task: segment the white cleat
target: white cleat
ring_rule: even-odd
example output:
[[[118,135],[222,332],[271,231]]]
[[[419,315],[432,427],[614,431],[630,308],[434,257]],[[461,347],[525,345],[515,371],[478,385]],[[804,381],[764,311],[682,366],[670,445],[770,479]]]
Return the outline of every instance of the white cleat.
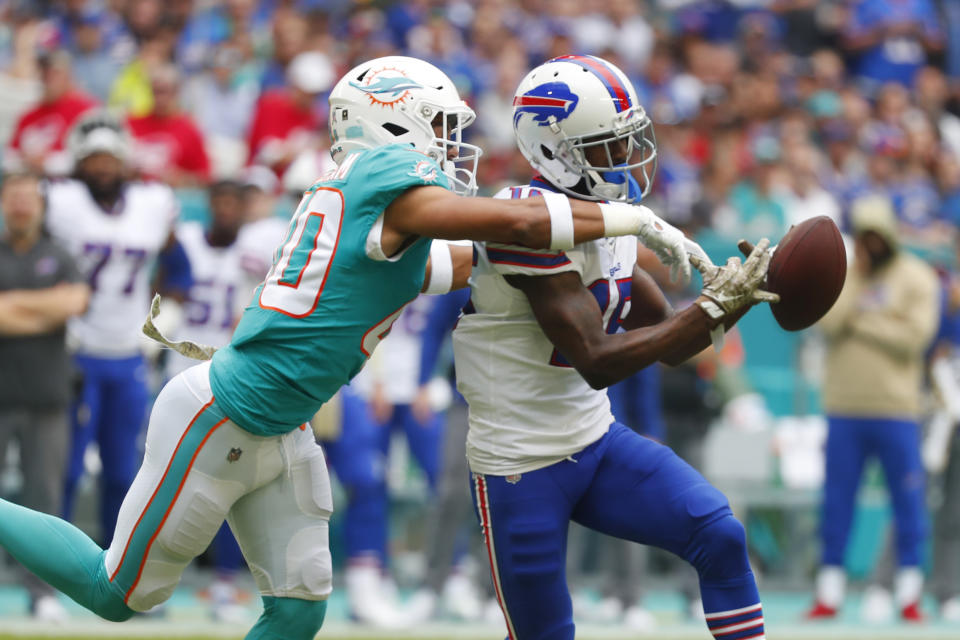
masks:
[[[886,589],[877,585],[870,585],[864,590],[861,603],[860,612],[860,616],[863,621],[870,624],[883,624],[891,621],[894,616],[894,604],[892,594]]]
[[[215,621],[231,624],[247,624],[256,618],[254,613],[241,603],[241,592],[230,580],[216,579],[209,588],[209,593],[211,601],[211,616]]]
[[[584,620],[591,622],[601,624],[613,624],[619,621],[624,611],[623,605],[619,598],[611,597],[605,597],[594,604],[588,610]]]
[[[503,626],[505,632],[506,630],[506,623],[504,615],[497,600],[495,598],[491,599],[484,605],[482,617],[484,624],[495,625],[499,624]]]
[[[692,620],[705,621],[706,618],[703,606],[702,600],[698,598],[690,601],[688,607],[688,614]]]
[[[652,633],[657,627],[657,621],[653,614],[648,610],[639,605],[635,605],[630,607],[625,611],[622,624],[629,630],[641,633]]]
[[[39,622],[58,624],[64,624],[68,621],[70,617],[66,609],[61,603],[55,594],[41,596],[36,599],[33,604],[32,615],[33,619]]]
[[[439,607],[439,596],[432,590],[427,588],[423,588],[416,591],[406,603],[405,611],[410,621],[414,624],[419,624],[433,619],[436,614]]]
[[[357,566],[346,569],[345,582],[351,617],[357,621],[379,629],[400,630],[410,626],[415,622],[398,609],[384,589],[383,581],[379,568],[374,566]]]
[[[472,582],[468,576],[462,573],[454,573],[448,577],[443,587],[442,600],[444,610],[453,617],[465,621],[475,621],[480,619],[483,614],[483,604]]]
[[[943,602],[939,610],[940,617],[944,622],[960,623],[960,596],[955,596]]]

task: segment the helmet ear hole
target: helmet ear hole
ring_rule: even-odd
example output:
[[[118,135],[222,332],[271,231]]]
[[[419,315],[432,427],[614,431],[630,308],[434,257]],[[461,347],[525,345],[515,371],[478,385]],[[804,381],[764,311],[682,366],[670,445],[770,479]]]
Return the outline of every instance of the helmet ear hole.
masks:
[[[552,151],[544,145],[540,145],[541,152],[547,160],[554,160],[555,157]]]
[[[383,124],[382,123],[382,127],[394,136],[398,137],[408,133],[409,130],[397,124],[388,122]]]

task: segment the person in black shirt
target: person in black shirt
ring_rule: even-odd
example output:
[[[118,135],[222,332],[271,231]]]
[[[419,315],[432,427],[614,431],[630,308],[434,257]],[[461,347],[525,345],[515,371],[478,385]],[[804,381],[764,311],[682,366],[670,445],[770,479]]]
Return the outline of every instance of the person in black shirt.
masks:
[[[71,363],[65,344],[65,324],[68,318],[85,311],[89,292],[69,254],[42,233],[44,204],[39,177],[27,174],[6,175],[0,186],[0,205],[4,222],[0,237],[0,467],[5,462],[8,442],[15,437],[19,442],[23,487],[19,497],[22,504],[33,509],[55,514],[60,513],[69,433],[67,411],[71,395]],[[31,609],[35,617],[52,621],[63,620],[66,614],[50,587],[23,570],[23,581],[30,594]]]

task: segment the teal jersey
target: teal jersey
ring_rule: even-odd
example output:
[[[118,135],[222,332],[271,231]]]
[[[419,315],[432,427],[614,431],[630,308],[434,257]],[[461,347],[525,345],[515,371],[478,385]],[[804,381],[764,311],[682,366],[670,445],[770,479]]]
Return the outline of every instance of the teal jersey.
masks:
[[[434,161],[404,145],[392,145],[348,155],[338,169],[325,175],[304,194],[271,269],[242,316],[229,346],[214,353],[209,377],[214,396],[226,414],[241,427],[259,436],[287,433],[310,419],[318,409],[358,372],[408,302],[413,300],[421,290],[431,239],[421,237],[388,261],[379,252],[379,231],[372,228],[390,203],[410,188],[422,186],[450,187],[446,176]]]

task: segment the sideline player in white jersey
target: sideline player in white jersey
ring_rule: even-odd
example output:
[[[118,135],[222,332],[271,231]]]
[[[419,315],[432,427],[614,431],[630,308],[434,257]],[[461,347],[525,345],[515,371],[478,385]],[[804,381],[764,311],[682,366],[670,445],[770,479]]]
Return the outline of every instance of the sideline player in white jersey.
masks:
[[[243,227],[240,184],[224,180],[212,184],[208,189],[211,220],[209,226],[199,221],[184,222],[176,226],[176,237],[186,252],[191,268],[193,283],[182,306],[183,311],[180,326],[169,332],[180,338],[218,347],[228,344],[234,327],[254,289],[246,287],[250,279],[245,271],[239,239]],[[197,362],[173,351],[168,354],[165,370],[168,379]],[[258,277],[258,283],[267,274],[266,266]]]
[[[688,560],[697,569],[708,626],[718,640],[763,638],[762,607],[748,561],[743,527],[733,516],[724,496],[668,448],[615,423],[604,388],[657,361],[679,363],[707,346],[712,328],[733,322],[759,300],[776,298],[758,290],[770,258],[764,239],[742,266],[736,258],[720,269],[691,256],[704,272],[705,288],[695,304],[674,314],[654,281],[638,268],[636,239],[624,237],[583,242],[568,250],[536,250],[514,245],[476,243],[470,297],[453,336],[458,387],[469,403],[468,459],[473,476],[473,497],[485,538],[494,584],[511,640],[573,639],[572,604],[565,576],[567,531],[570,520],[611,535],[664,548]],[[625,75],[612,64],[592,56],[562,56],[537,67],[526,76],[515,93],[513,122],[519,148],[539,173],[529,185],[505,189],[498,198],[536,199],[560,192],[582,200],[636,202],[651,189],[656,155],[652,124]]]
[[[410,452],[425,474],[430,491],[434,491],[440,464],[440,445],[444,426],[442,417],[427,406],[413,406],[418,394],[422,337],[433,296],[419,296],[406,307],[368,364],[341,393],[342,427],[337,438],[323,444],[329,462],[349,497],[343,514],[346,561],[345,582],[351,615],[361,621],[383,628],[396,628],[413,620],[409,612],[400,611],[393,599],[389,581],[382,576],[389,569],[388,524],[389,501],[387,477],[391,439],[394,432],[403,431]]]
[[[172,232],[180,208],[171,189],[161,183],[133,181],[130,176],[130,140],[121,123],[106,112],[96,111],[82,117],[71,131],[67,146],[75,161],[74,179],[53,180],[47,187],[47,225],[50,232],[75,258],[92,291],[88,311],[68,323],[68,340],[75,353],[75,362],[83,378],[83,390],[74,410],[73,441],[66,478],[64,516],[70,519],[77,485],[84,469],[84,454],[88,445],[96,440],[102,464],[100,518],[101,536],[109,544],[123,497],[135,475],[139,458],[135,444],[144,424],[149,400],[139,325],[150,304],[152,270],[158,261],[166,293],[182,299],[190,285],[189,261]]]
[[[190,561],[205,549],[226,518],[236,535],[263,597],[264,611],[247,640],[312,640],[321,626],[332,587],[332,563],[327,540],[332,500],[324,456],[305,423],[345,384],[357,374],[406,305],[422,291],[443,292],[464,281],[470,266],[470,249],[437,243],[432,238],[499,241],[562,251],[582,242],[608,236],[637,234],[668,263],[689,273],[688,248],[681,233],[644,208],[623,203],[600,205],[560,196],[512,201],[462,197],[474,191],[478,148],[461,140],[461,131],[473,121],[474,112],[461,100],[450,78],[425,61],[396,56],[367,61],[347,73],[330,92],[330,122],[337,170],[321,177],[306,193],[292,218],[287,237],[269,274],[246,307],[229,345],[214,352],[211,359],[176,376],[158,394],[147,431],[144,461],[123,504],[112,544],[104,550],[68,522],[0,500],[0,544],[31,571],[102,617],[121,622],[168,599]],[[212,349],[180,343],[177,348],[209,356]]]

